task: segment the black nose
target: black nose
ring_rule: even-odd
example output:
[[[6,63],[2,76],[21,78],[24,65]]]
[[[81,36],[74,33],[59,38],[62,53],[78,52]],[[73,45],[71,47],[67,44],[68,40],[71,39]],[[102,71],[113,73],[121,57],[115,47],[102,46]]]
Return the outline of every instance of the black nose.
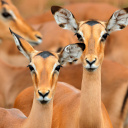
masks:
[[[36,36],[36,38],[41,39],[43,38],[37,35],[34,35]]]
[[[49,90],[45,93],[44,94],[42,93],[38,90],[39,95],[43,97],[44,99],[44,97],[49,96],[47,95],[51,92]]]
[[[86,61],[91,67],[92,64],[96,62],[96,57],[93,61],[89,61],[86,57]]]

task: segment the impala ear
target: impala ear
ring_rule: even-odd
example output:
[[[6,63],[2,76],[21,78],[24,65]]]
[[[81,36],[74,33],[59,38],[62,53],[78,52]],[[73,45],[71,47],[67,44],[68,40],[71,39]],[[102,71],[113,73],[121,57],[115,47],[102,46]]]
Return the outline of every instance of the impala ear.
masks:
[[[24,39],[20,36],[15,33],[9,28],[12,35],[14,39],[16,45],[19,51],[26,57],[30,60],[31,60],[31,57],[32,53],[36,52],[36,50]]]
[[[115,12],[113,14],[109,20],[106,25],[106,29],[109,34],[112,32],[124,29],[128,24],[128,8],[123,8],[125,9],[118,10]]]
[[[51,9],[52,14],[53,14],[56,21],[58,25],[64,29],[67,29],[73,31],[75,34],[78,30],[78,24],[72,13],[68,10],[58,6],[52,6]]]
[[[72,44],[68,45],[63,49],[59,55],[59,61],[61,65],[65,64],[69,62],[72,62],[78,60],[81,56],[85,48],[85,44],[83,43],[75,43],[77,44]]]

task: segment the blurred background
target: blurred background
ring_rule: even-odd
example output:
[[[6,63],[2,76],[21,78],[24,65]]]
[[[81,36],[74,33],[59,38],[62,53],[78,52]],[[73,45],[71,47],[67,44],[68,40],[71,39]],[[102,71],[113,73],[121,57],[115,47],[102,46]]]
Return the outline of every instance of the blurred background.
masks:
[[[113,6],[122,8],[123,7],[127,7],[128,5],[128,0],[12,0],[12,1],[16,6],[19,10],[22,16],[26,18],[28,18],[32,16],[36,16],[41,14],[46,11],[49,10],[52,5],[61,5],[59,6],[67,5],[72,3],[83,2],[104,3],[102,2],[107,3],[111,4],[109,5],[113,5]]]

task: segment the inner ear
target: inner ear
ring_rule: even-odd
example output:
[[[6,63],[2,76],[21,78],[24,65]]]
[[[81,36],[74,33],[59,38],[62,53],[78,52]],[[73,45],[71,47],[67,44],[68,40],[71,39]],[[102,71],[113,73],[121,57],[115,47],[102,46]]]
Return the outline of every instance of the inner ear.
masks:
[[[67,46],[63,49],[59,55],[59,62],[61,65],[65,64],[69,62],[73,62],[79,59],[83,52],[85,48],[85,44],[83,43],[77,43],[75,44],[71,44]]]
[[[107,33],[111,34],[110,33],[112,32],[124,29],[128,24],[128,8],[125,8],[115,11],[109,20],[106,26],[106,29]]]
[[[52,6],[51,9],[52,14],[53,14],[56,21],[58,25],[64,29],[67,29],[73,31],[75,34],[78,30],[78,24],[73,14],[68,10],[64,8],[57,6]]]

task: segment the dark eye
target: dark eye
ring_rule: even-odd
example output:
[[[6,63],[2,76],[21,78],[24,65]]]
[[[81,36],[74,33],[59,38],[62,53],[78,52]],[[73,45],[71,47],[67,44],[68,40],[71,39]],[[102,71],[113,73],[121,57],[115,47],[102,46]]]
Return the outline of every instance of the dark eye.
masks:
[[[2,15],[4,18],[12,18],[12,15],[11,14],[7,12],[3,12]]]
[[[107,33],[105,33],[102,37],[101,41],[105,41],[107,37],[109,34]]]
[[[82,36],[78,33],[74,34],[76,35],[79,41],[83,41],[83,40]]]
[[[27,67],[29,67],[30,71],[34,71],[34,69],[32,65],[28,65]]]
[[[59,71],[62,66],[60,65],[59,65],[54,69],[59,72]]]

